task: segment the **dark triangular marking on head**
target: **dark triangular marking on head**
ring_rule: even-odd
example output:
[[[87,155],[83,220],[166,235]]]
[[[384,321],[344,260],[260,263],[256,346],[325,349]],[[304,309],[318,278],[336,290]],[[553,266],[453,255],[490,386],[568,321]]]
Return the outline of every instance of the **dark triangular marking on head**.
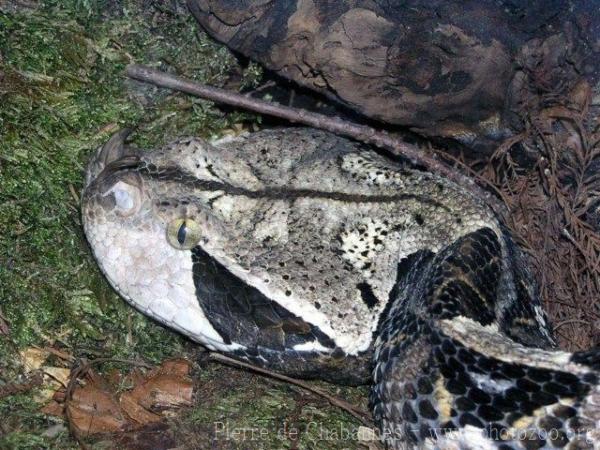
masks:
[[[316,342],[327,348],[336,348],[333,340],[315,326],[305,321],[266,296],[254,287],[247,284],[234,275],[199,246],[192,249],[193,277],[198,301],[208,320],[228,345],[233,342],[249,347],[262,347],[274,350],[291,350],[295,345]]]

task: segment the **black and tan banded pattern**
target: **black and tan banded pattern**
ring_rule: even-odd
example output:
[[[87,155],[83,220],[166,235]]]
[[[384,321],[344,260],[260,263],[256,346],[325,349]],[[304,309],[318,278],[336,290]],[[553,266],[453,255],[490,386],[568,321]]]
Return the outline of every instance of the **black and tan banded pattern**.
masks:
[[[498,308],[498,292],[501,288],[500,242],[490,229],[482,229],[464,237],[423,264],[414,265],[410,292],[396,304],[386,319],[376,347],[375,383],[372,394],[375,415],[389,444],[394,448],[422,445],[447,445],[458,442],[466,447],[471,441],[475,448],[521,449],[558,448],[594,448],[588,432],[595,427],[594,417],[589,416],[585,406],[597,388],[598,376],[590,366],[597,363],[598,352],[572,355],[570,360],[547,361],[549,352],[529,347],[530,354],[527,363],[520,359],[511,360],[511,348],[522,346],[515,339],[522,333],[514,333],[519,324],[532,334],[526,309],[514,317]],[[588,367],[575,374],[565,370],[564,364],[577,361]],[[462,328],[462,322],[470,323],[471,335],[467,341],[453,330]],[[553,344],[538,331],[534,336],[540,346],[548,347]],[[505,336],[499,344],[489,339],[490,334]],[[504,356],[500,360],[492,349]],[[481,343],[475,348],[472,341]],[[546,357],[538,358],[537,351]],[[513,332],[513,341],[507,337]]]

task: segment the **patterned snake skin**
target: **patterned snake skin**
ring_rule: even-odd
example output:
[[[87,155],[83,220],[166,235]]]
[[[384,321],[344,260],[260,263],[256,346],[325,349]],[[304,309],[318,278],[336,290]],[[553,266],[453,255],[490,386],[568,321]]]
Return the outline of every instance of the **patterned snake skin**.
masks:
[[[536,287],[513,240],[484,203],[459,186],[354,142],[313,129],[293,128],[259,132],[213,143],[186,137],[155,151],[140,151],[124,144],[126,131],[118,133],[91,159],[81,206],[85,231],[100,268],[120,295],[143,312],[209,348],[295,376],[355,384],[373,380],[371,402],[382,440],[392,449],[477,449],[600,448],[600,349],[571,354],[557,350]]]

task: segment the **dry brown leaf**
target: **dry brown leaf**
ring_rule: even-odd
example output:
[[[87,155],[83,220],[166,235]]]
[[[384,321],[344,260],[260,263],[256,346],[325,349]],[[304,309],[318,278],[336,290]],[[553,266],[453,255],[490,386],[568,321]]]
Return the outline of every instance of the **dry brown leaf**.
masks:
[[[67,386],[70,375],[70,369],[58,367],[42,366],[41,371],[44,375],[42,388],[34,396],[34,400],[40,403],[44,403],[53,398],[56,393]]]
[[[64,403],[66,398],[66,391],[63,389],[59,389],[61,390],[56,391],[53,396],[52,399],[60,403]]]
[[[161,420],[161,416],[150,411],[140,404],[139,398],[132,392],[125,392],[120,397],[120,405],[125,414],[132,420],[141,425],[156,422]]]
[[[142,386],[147,395],[140,399],[140,404],[150,409],[166,409],[192,405],[193,384],[191,380],[175,375],[159,374],[151,379]]]
[[[123,430],[127,427],[128,422],[121,409],[118,402],[114,399],[112,394],[106,390],[100,381],[92,379],[86,385],[75,389],[72,397],[67,406],[67,412],[71,425],[77,434],[82,435],[111,432],[118,432]]]
[[[190,366],[189,362],[181,359],[167,361],[147,374],[145,378],[138,382],[134,389],[121,395],[121,405],[127,414],[135,421],[141,423],[149,423],[161,417],[153,412],[158,411],[192,405],[193,383],[189,376]]]
[[[139,429],[160,422],[164,418],[159,412],[163,410],[176,408],[192,404],[193,384],[189,376],[190,368],[189,362],[180,359],[167,361],[146,374],[136,369],[125,376],[113,371],[104,378],[90,370],[87,374],[87,382],[85,386],[76,388],[73,392],[72,398],[68,401],[66,411],[72,427],[77,434],[82,436],[100,433],[112,433]],[[41,411],[50,414],[60,414],[60,405],[55,399]],[[117,388],[123,384],[135,386],[130,390],[117,397]]]
[[[165,361],[157,368],[161,373],[184,376],[188,376],[190,372],[191,368],[190,362],[182,358],[178,358]]]
[[[53,416],[64,417],[64,412],[65,414],[64,407],[65,407],[64,403],[59,403],[57,400],[53,399],[40,409],[41,413]]]
[[[44,363],[48,357],[49,353],[45,350],[33,347],[30,347],[25,349],[20,352],[21,359],[26,373],[39,369]]]
[[[45,366],[41,368],[45,375],[53,380],[59,383],[64,387],[66,387],[68,383],[70,376],[70,369],[68,368]]]

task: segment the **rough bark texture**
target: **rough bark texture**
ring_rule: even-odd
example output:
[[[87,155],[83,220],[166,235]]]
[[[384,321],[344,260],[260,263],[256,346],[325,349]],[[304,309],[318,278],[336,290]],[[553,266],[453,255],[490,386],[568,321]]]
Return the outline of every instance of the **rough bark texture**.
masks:
[[[369,0],[334,1],[330,0],[189,0],[190,9],[204,28],[216,39],[283,76],[324,94],[368,117],[388,123],[406,126],[428,137],[454,138],[473,149],[487,152],[520,129],[523,115],[544,106],[567,93],[583,76],[591,85],[596,83],[600,69],[600,8],[595,0],[571,2],[566,0],[409,0],[405,1]]]

